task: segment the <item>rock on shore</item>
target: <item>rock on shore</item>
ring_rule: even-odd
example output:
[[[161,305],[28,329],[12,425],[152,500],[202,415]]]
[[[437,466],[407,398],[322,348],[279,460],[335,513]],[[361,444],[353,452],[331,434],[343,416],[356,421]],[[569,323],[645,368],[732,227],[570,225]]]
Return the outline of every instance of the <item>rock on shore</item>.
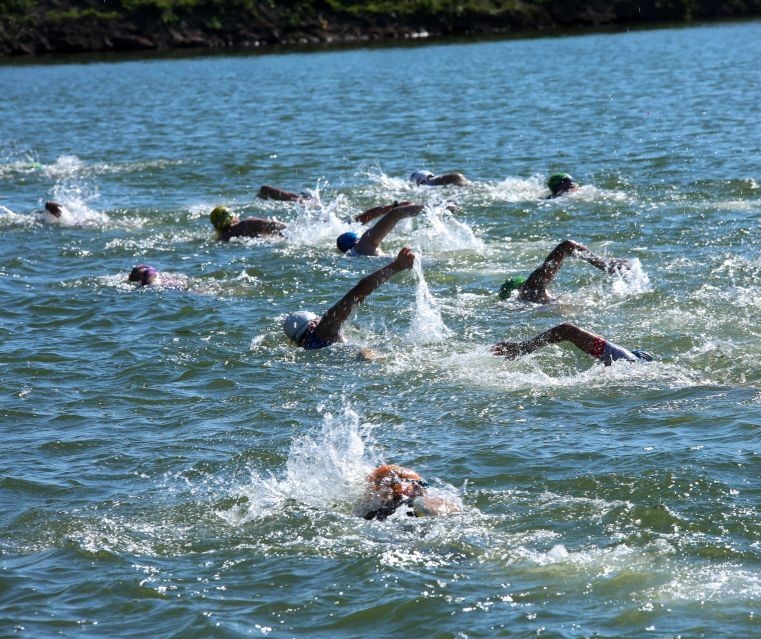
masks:
[[[0,0],[0,56],[58,53],[185,49],[190,48],[250,48],[273,45],[332,43],[478,34],[506,34],[562,28],[613,26],[625,27],[660,22],[683,22],[708,19],[761,16],[761,0],[735,0],[729,4],[703,0],[592,0],[570,3],[559,0],[465,1],[440,0],[355,2],[340,0],[272,2],[254,2],[248,0],[100,0]]]

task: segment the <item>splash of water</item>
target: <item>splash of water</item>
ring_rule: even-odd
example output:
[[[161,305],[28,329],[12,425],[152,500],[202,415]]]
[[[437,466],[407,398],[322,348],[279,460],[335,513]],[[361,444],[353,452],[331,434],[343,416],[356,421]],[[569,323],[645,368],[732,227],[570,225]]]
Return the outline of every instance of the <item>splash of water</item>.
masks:
[[[520,202],[535,199],[539,199],[547,194],[548,190],[541,176],[533,176],[527,179],[512,177],[507,177],[502,181],[489,189],[492,199],[509,202]]]
[[[305,434],[293,440],[289,453],[284,478],[252,476],[250,484],[242,488],[241,492],[257,507],[244,512],[233,511],[221,511],[216,514],[230,523],[239,523],[269,515],[284,507],[289,499],[314,507],[324,509],[332,509],[338,506],[346,510],[361,497],[365,478],[377,463],[372,450],[368,451],[360,431],[366,428],[365,438],[369,437],[370,425],[361,425],[359,416],[347,403],[342,414],[334,415],[328,412],[324,415],[321,429],[315,434]]]
[[[343,195],[339,195],[331,202],[324,204],[319,197],[319,191],[315,189],[311,193],[313,197],[300,203],[297,217],[288,225],[284,232],[285,237],[288,244],[297,246],[310,245],[317,245],[324,242],[327,238],[333,239],[351,227],[338,216],[348,208],[347,201]]]
[[[419,252],[413,264],[413,270],[418,282],[416,293],[416,301],[409,336],[414,343],[419,344],[441,341],[450,335],[451,333],[442,320],[437,303],[430,292],[422,270],[422,256]]]
[[[52,190],[52,199],[63,206],[60,217],[55,217],[47,213],[42,214],[42,221],[63,226],[95,225],[104,224],[109,221],[108,216],[91,208],[89,204],[99,196],[97,188],[91,186],[81,175],[85,165],[77,156],[60,156],[56,163],[45,168],[45,173],[51,177],[55,177],[57,181]]]
[[[447,207],[449,203],[431,203],[426,206],[424,215],[428,223],[427,227],[418,233],[417,242],[422,249],[433,251],[445,251],[474,250],[479,251],[483,249],[483,243],[466,223],[457,219]]]
[[[45,166],[44,173],[49,177],[56,179],[71,177],[82,172],[86,166],[76,155],[61,155],[53,164]]]
[[[612,290],[615,295],[622,297],[636,295],[651,290],[650,281],[648,275],[643,269],[639,258],[634,258],[629,261],[628,268],[617,272],[612,283]]]

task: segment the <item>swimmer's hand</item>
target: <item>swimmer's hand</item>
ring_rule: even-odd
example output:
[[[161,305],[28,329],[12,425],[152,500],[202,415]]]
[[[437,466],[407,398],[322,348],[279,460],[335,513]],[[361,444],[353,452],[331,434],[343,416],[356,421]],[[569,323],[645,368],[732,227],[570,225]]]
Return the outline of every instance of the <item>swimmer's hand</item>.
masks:
[[[357,352],[356,359],[361,361],[370,362],[375,361],[381,359],[381,355],[376,351],[370,348],[362,348]]]
[[[632,266],[632,262],[627,259],[610,259],[606,271],[610,274],[620,274],[626,271],[631,270]]]
[[[509,359],[514,359],[524,354],[520,343],[508,342],[501,342],[491,347],[492,353],[498,356],[503,356]]]
[[[404,247],[399,252],[395,262],[401,269],[411,269],[414,263],[415,255],[410,248]]]
[[[62,213],[61,205],[56,202],[52,201],[47,201],[44,206],[47,211],[56,218],[60,218]]]

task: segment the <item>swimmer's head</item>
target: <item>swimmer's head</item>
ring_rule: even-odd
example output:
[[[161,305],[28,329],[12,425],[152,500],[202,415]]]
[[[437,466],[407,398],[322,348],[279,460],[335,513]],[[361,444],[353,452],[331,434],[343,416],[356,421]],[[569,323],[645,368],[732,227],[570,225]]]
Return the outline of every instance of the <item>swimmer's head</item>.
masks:
[[[371,472],[367,479],[374,491],[387,498],[409,497],[413,498],[424,494],[428,485],[419,474],[412,470],[395,464],[386,464],[378,467]]]
[[[304,335],[309,327],[310,323],[318,318],[316,314],[306,311],[298,311],[288,315],[283,322],[282,327],[286,336],[298,344],[300,340]]]
[[[434,176],[434,174],[430,172],[426,171],[414,171],[410,177],[410,181],[417,185],[427,185]]]
[[[355,246],[359,240],[359,235],[353,232],[346,232],[337,237],[336,241],[337,247],[341,253],[345,253]]]
[[[553,195],[558,195],[572,190],[577,187],[577,185],[570,174],[564,173],[555,173],[548,178],[547,185]]]
[[[129,275],[128,281],[137,283],[139,285],[146,286],[156,284],[159,279],[159,271],[153,267],[143,264],[134,267]]]
[[[219,206],[214,208],[210,214],[210,221],[216,230],[221,231],[231,226],[233,222],[233,216],[227,207]]]
[[[527,281],[527,277],[517,276],[508,279],[504,282],[499,291],[499,298],[502,300],[509,298],[515,290],[521,287]]]

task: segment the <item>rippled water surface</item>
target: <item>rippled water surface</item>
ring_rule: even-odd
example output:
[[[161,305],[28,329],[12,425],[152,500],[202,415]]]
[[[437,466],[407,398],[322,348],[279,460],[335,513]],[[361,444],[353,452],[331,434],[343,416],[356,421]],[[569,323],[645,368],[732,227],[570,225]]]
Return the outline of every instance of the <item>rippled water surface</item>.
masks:
[[[0,413],[4,443],[0,463],[0,636],[188,637],[752,637],[761,633],[761,357],[760,157],[761,24],[751,23],[634,33],[310,53],[96,62],[75,58],[62,64],[0,66]],[[396,198],[426,203],[424,215],[402,222],[383,244],[391,256],[407,244],[420,255],[420,264],[377,290],[349,321],[346,343],[307,353],[286,344],[279,325],[287,312],[305,307],[321,313],[387,258],[348,259],[335,252],[335,235],[352,228],[351,215]],[[462,504],[463,512],[445,517],[364,522],[351,513],[366,473],[379,462],[403,463],[425,475],[435,492]],[[492,357],[489,346],[499,340],[528,338],[560,322],[571,322],[658,357],[654,364],[601,366],[569,345],[550,346],[516,362]],[[629,274],[611,277],[571,258],[551,286],[556,302],[541,306],[497,299],[505,277],[528,272],[567,237],[600,253],[634,260]],[[215,242],[207,213],[221,203],[243,216],[273,216],[289,225],[284,239]],[[406,178],[415,169],[463,171],[474,183],[466,189],[413,187]],[[569,197],[545,201],[547,174],[569,170],[583,187]],[[305,204],[265,202],[254,197],[263,182],[315,195]],[[140,262],[162,270],[165,285],[137,290],[126,276]],[[59,221],[40,210],[49,198],[66,207]],[[370,363],[355,356],[365,346],[379,355]]]

